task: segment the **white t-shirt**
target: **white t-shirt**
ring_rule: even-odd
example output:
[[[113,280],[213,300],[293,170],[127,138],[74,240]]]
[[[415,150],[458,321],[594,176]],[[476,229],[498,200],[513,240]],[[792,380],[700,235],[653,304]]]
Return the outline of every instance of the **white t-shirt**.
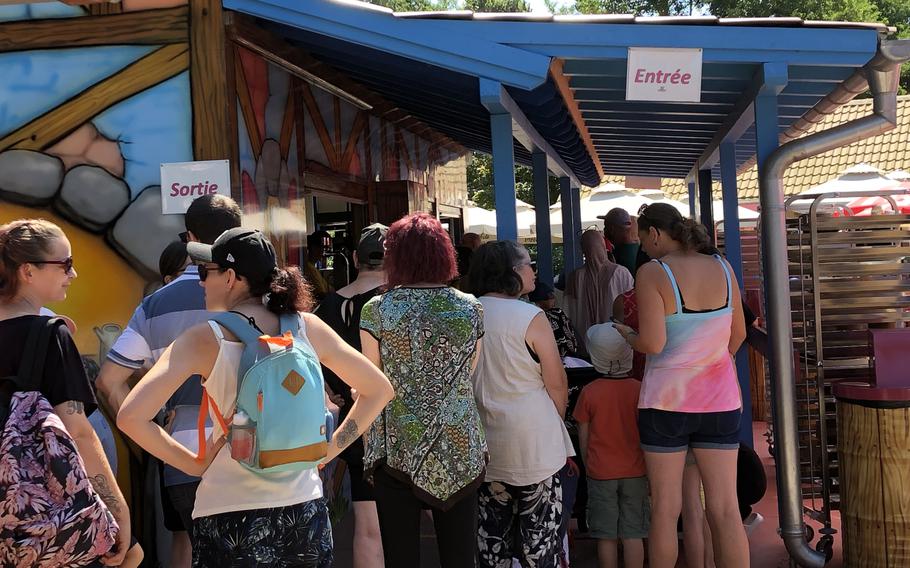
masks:
[[[289,506],[320,498],[323,494],[322,482],[315,467],[299,472],[253,473],[230,456],[230,446],[226,444],[203,475],[197,491],[193,519],[224,513]],[[236,405],[237,376],[243,348],[243,343],[225,340],[220,326],[213,322],[209,322],[216,337],[220,343],[220,349],[213,369],[203,385],[224,415],[225,421],[229,423]],[[305,322],[302,317],[299,336],[306,341]],[[212,416],[216,437],[222,433],[217,420]]]

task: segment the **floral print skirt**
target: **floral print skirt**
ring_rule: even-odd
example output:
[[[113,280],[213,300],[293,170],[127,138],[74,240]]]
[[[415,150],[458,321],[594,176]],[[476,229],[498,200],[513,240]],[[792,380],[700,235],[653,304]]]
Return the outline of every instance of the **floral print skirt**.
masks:
[[[325,500],[321,498],[292,506],[225,513],[199,518],[194,520],[193,568],[233,568],[276,567],[332,568],[333,560],[333,545],[331,525]]]
[[[499,482],[487,482],[482,484],[478,492],[479,507],[478,545],[481,568],[511,568],[513,557],[518,559],[523,568],[555,568],[559,566],[562,555],[562,540],[560,533],[562,518],[562,493],[560,477],[556,474],[536,484],[524,486],[514,486]]]

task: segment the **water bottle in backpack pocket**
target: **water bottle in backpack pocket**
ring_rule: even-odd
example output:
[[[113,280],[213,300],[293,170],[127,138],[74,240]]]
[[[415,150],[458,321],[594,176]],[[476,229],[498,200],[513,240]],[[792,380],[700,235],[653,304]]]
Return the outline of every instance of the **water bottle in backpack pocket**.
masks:
[[[232,458],[254,472],[297,471],[316,467],[327,454],[331,415],[327,412],[323,378],[319,361],[309,342],[299,334],[302,319],[296,314],[282,315],[280,319],[280,337],[263,336],[241,316],[229,312],[216,315],[213,320],[235,334],[244,344],[238,374],[236,408],[229,425],[208,393],[204,393],[200,417],[208,412],[208,405],[215,405],[213,413],[228,437]],[[199,448],[206,447],[203,439]],[[204,448],[199,455],[204,458]]]

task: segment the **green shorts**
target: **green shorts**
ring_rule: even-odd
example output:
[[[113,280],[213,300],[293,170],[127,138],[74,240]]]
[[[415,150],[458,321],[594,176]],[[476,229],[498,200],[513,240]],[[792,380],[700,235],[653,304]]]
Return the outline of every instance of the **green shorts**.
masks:
[[[648,482],[646,477],[607,480],[597,480],[588,478],[587,520],[590,536],[600,539],[639,539],[647,537],[650,523],[650,507]]]

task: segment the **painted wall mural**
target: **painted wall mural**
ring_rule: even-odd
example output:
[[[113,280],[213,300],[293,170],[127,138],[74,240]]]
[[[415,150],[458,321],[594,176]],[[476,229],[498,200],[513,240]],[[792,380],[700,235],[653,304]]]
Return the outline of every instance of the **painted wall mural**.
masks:
[[[191,111],[186,45],[149,46],[121,45],[67,48],[65,40],[58,48],[0,53],[0,161],[0,224],[21,217],[40,216],[60,224],[72,239],[79,275],[66,302],[50,308],[73,318],[80,327],[75,341],[84,354],[97,356],[104,338],[116,327],[125,325],[137,303],[155,279],[159,252],[184,229],[182,217],[160,215],[159,164],[164,162],[192,160]],[[58,19],[69,27],[81,24],[73,19],[92,14],[88,9],[57,3],[0,6],[0,22]]]
[[[371,114],[332,94],[295,77],[256,54],[243,48],[236,48],[234,73],[237,94],[238,154],[241,183],[241,201],[246,215],[261,218],[259,226],[273,234],[283,259],[299,263],[300,234],[313,229],[312,213],[306,195],[334,190],[346,199],[366,201],[370,183],[404,180],[426,187],[416,204],[419,209],[432,210],[432,198],[453,206],[463,206],[466,199],[466,181],[452,183],[452,176],[445,176],[445,183],[436,183],[436,174],[454,162],[464,170],[463,157]]]
[[[42,216],[79,232],[79,247],[74,251],[81,274],[75,285],[73,297],[57,308],[81,324],[76,343],[87,353],[97,353],[99,344],[93,330],[109,324],[125,325],[136,302],[155,279],[159,254],[183,229],[182,215],[160,215],[160,163],[193,160],[193,110],[188,37],[169,30],[168,23],[189,29],[184,0],[124,0],[119,4],[68,1],[0,6],[0,25],[15,29],[24,44],[40,46],[22,51],[22,42],[0,43],[0,214],[0,223],[24,216]],[[408,201],[412,208],[431,210],[435,202],[461,206],[467,195],[462,179],[447,173],[461,156],[301,80],[251,52],[235,46],[232,71],[237,97],[237,138],[233,156],[235,197],[240,199],[249,225],[266,229],[274,238],[283,262],[301,263],[304,236],[315,228],[312,195],[334,195],[365,204],[374,184],[404,180],[418,187]],[[77,294],[76,290],[108,290],[104,270],[86,269],[89,261],[113,267],[125,289],[113,303],[109,294]],[[108,15],[166,7],[133,15],[131,21],[144,35],[143,45],[134,45],[135,27],[121,28],[115,40],[108,35]],[[36,35],[20,23],[29,22],[45,35]]]

